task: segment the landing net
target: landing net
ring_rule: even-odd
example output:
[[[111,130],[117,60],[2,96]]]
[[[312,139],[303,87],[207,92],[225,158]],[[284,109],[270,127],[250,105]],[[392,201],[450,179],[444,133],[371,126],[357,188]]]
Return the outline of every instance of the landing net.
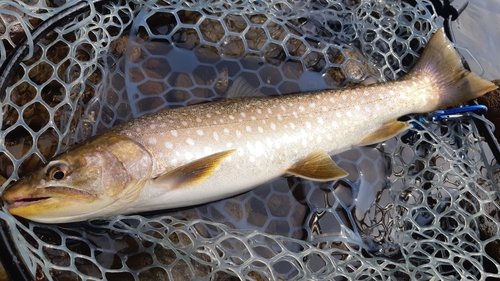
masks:
[[[434,122],[425,116],[409,116],[416,128],[377,146],[359,148],[334,156],[334,160],[349,173],[349,177],[330,183],[320,184],[295,178],[281,178],[239,196],[192,208],[62,225],[46,225],[13,218],[2,204],[0,216],[7,226],[22,261],[36,280],[444,280],[492,280],[500,277],[498,169],[474,122],[481,116],[469,115],[462,118]],[[429,0],[407,1],[229,1],[214,1],[112,1],[95,7],[89,0],[90,9],[57,26],[40,40],[29,40],[29,51],[9,81],[6,94],[0,97],[3,113],[1,120],[0,172],[6,185],[72,145],[126,120],[167,107],[173,108],[222,98],[236,77],[243,77],[266,96],[355,85],[370,76],[382,80],[394,80],[405,74],[417,60],[418,54],[437,27],[435,13]],[[24,36],[30,38],[33,28],[77,1],[0,1],[0,55],[3,61]]]

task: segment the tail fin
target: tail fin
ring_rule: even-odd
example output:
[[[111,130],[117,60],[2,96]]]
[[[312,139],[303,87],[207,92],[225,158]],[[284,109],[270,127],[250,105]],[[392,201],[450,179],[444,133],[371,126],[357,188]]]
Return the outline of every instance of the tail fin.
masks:
[[[452,44],[446,37],[442,29],[439,29],[429,41],[420,57],[420,59],[409,74],[417,76],[421,73],[430,74],[438,88],[440,95],[437,108],[443,108],[459,104],[479,97],[490,91],[494,90],[498,87],[489,81],[480,77],[474,73],[470,72],[463,67],[460,57],[454,48]]]

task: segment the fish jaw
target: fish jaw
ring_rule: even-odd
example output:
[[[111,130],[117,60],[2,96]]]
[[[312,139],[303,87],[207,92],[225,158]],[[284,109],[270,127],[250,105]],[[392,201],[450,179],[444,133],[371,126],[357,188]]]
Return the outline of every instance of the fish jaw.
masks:
[[[31,220],[38,221],[43,218],[51,220],[59,217],[63,214],[69,216],[79,213],[89,204],[95,204],[99,199],[96,195],[85,191],[63,186],[54,186],[56,185],[43,186],[45,180],[36,181],[36,177],[30,176],[17,181],[6,188],[2,195],[3,202],[6,202],[8,211],[13,215],[23,217]]]

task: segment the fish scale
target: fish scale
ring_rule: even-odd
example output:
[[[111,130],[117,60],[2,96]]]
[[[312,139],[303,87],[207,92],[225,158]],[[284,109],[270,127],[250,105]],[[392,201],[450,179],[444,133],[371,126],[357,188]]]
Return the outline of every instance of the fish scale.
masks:
[[[335,164],[329,155],[336,154],[355,146],[367,145],[383,141],[411,127],[408,123],[396,121],[398,117],[411,113],[428,112],[476,98],[497,87],[493,84],[464,69],[456,52],[440,29],[428,43],[420,59],[410,73],[399,81],[375,84],[336,91],[330,90],[273,97],[264,97],[239,77],[228,91],[228,99],[215,102],[162,111],[121,124],[98,137],[94,138],[51,160],[46,166],[6,188],[2,196],[12,214],[45,223],[71,222],[101,216],[108,216],[186,206],[208,202],[237,194],[283,175],[292,175],[317,181],[329,181],[347,176],[346,172]]]

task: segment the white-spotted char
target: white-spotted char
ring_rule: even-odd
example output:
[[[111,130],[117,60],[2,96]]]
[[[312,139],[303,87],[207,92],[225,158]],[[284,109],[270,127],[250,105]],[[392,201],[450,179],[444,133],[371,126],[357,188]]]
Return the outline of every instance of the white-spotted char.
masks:
[[[47,165],[6,188],[3,198],[12,214],[45,223],[71,222],[95,217],[155,210],[200,204],[240,193],[283,175],[292,175],[317,181],[328,181],[344,177],[348,174],[336,165],[329,156],[357,146],[381,142],[409,128],[409,124],[396,121],[398,117],[411,113],[423,113],[450,106],[476,98],[497,87],[493,84],[464,69],[456,52],[440,29],[428,43],[419,61],[411,72],[399,81],[362,86],[352,89],[330,90],[273,97],[264,97],[240,79],[235,80],[226,100],[163,111],[126,122],[50,161]]]

